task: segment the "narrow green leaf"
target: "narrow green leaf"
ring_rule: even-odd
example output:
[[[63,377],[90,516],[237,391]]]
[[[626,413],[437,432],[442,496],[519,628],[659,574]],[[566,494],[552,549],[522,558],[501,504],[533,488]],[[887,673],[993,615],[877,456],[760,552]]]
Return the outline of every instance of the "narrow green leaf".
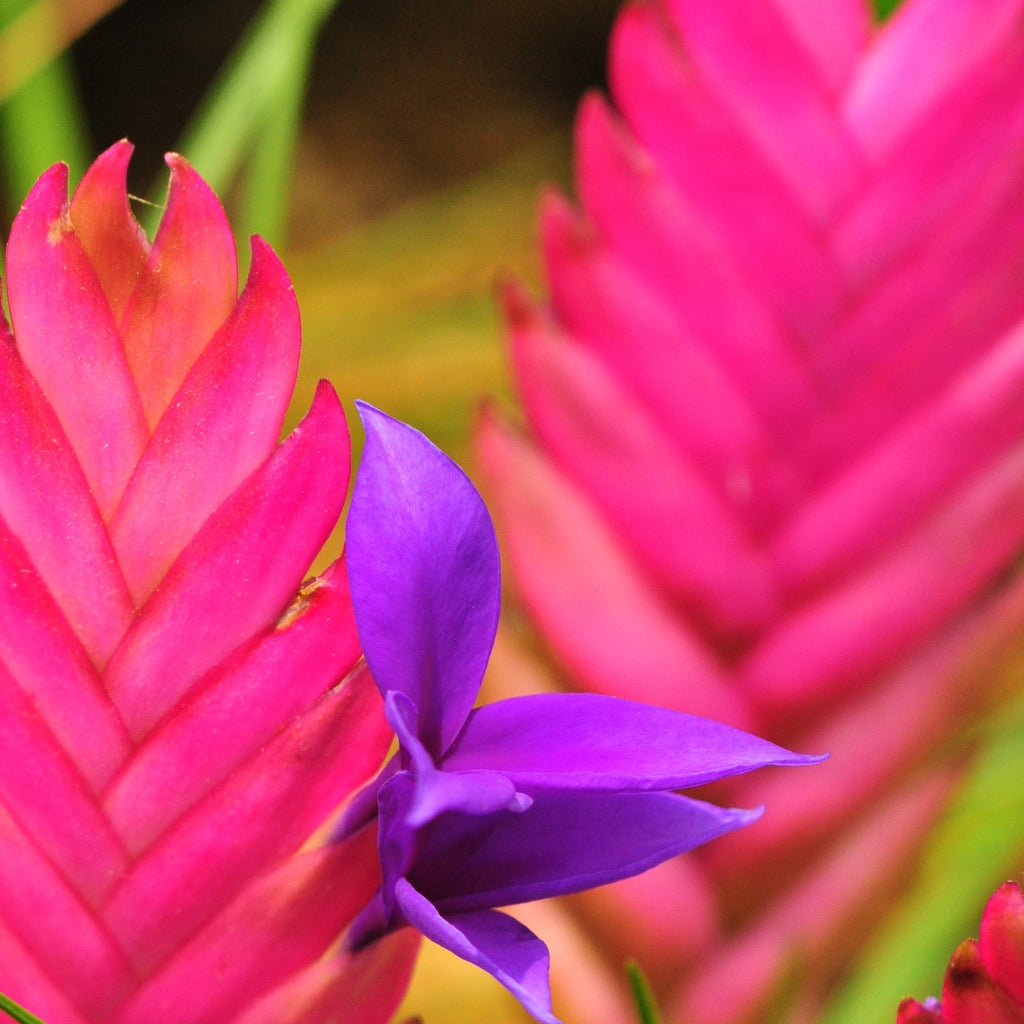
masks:
[[[906,899],[892,910],[886,925],[865,952],[857,970],[825,1016],[821,1024],[862,1024],[866,1021],[892,1021],[899,1001],[910,994],[920,999],[939,994],[946,965],[955,947],[965,938],[977,934],[980,917],[988,897],[1002,881],[1019,876],[1024,865],[1024,788],[1019,783],[1024,774],[1024,699],[1008,707],[996,717],[952,805],[931,838],[915,882]]]
[[[308,74],[315,41],[314,33],[310,32],[295,41],[296,54],[288,67],[282,71],[279,87],[267,105],[265,118],[258,135],[247,170],[242,226],[246,236],[258,232],[275,246],[282,245],[287,219],[290,184]]]
[[[636,1002],[640,1024],[662,1024],[661,1015],[648,981],[639,964],[631,960],[626,963],[626,969],[633,997]]]
[[[73,177],[79,176],[87,164],[90,147],[69,61],[65,55],[50,57],[55,52],[60,53],[58,14],[51,0],[8,0],[0,6],[0,29],[6,29],[16,21],[34,26],[32,33],[18,35],[22,46],[37,49],[39,69],[12,92],[0,107],[0,133],[2,137],[4,200],[9,211],[15,211],[40,174],[55,162],[62,160],[70,164]],[[36,64],[37,54],[25,53],[22,58],[31,65]],[[34,15],[27,21],[21,19],[25,14]]]
[[[879,22],[883,22],[891,16],[901,4],[904,0],[873,0],[877,19]]]
[[[279,241],[287,209],[288,189],[305,87],[318,31],[339,0],[268,0],[237,44],[186,129],[177,146],[217,193],[225,193],[238,176],[247,170],[246,206],[239,219],[247,234],[256,230],[274,242]],[[160,215],[154,211],[150,228]]]
[[[29,1012],[9,998],[0,993],[0,1011],[2,1011],[8,1016],[21,1024],[45,1024],[42,1020]]]

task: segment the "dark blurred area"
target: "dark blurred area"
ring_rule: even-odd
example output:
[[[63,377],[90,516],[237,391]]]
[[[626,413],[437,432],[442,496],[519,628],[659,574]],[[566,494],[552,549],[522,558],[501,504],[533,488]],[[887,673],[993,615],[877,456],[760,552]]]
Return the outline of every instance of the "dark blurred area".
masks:
[[[547,134],[569,131],[575,107],[584,89],[603,83],[606,38],[619,0],[439,0],[426,4],[405,0],[342,0],[322,32],[307,98],[305,125],[297,154],[291,237],[301,245],[385,214],[404,202],[459,181],[499,161]],[[199,0],[173,4],[162,0],[127,0],[74,45],[73,57],[96,151],[125,135],[137,145],[130,188],[144,192],[160,172],[162,153],[174,144],[232,46],[261,5],[255,0]]]

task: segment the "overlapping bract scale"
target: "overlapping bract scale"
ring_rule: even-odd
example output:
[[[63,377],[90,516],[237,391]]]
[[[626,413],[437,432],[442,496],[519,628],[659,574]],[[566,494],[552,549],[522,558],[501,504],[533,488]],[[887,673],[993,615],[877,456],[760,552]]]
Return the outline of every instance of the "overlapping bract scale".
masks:
[[[349,437],[334,390],[322,383],[307,416],[287,438],[279,440],[296,377],[300,339],[299,313],[289,278],[274,253],[257,237],[241,297],[233,238],[220,203],[184,159],[171,155],[168,205],[152,245],[131,215],[124,184],[131,147],[121,142],[99,157],[68,202],[66,168],[58,165],[40,178],[13,225],[7,251],[7,291],[11,322],[0,338],[0,711],[4,734],[0,778],[0,989],[52,1024],[131,1024],[256,1022],[385,1021],[402,991],[416,943],[408,935],[356,956],[339,951],[337,940],[380,882],[371,834],[325,848],[314,839],[380,765],[391,737],[376,689],[362,665],[343,560],[306,584],[302,579],[340,516],[349,481]]]
[[[978,940],[966,939],[956,950],[949,963],[942,989],[941,1001],[931,997],[922,1004],[911,998],[904,1000],[897,1013],[897,1024],[1016,1024],[1024,1018],[1024,897],[1018,882],[1005,882],[990,899],[983,912]]]
[[[821,964],[836,964],[870,921],[863,911],[895,884],[951,781],[944,769],[922,768],[964,718],[986,704],[975,663],[1024,622],[1024,590],[1015,566],[1024,540],[1024,426],[1020,371],[1024,361],[1024,4],[1019,0],[907,0],[885,26],[875,25],[865,0],[637,0],[619,14],[610,47],[610,101],[592,94],[580,106],[576,136],[578,212],[557,194],[544,199],[539,224],[551,301],[537,306],[513,284],[504,293],[512,362],[526,418],[526,437],[488,410],[478,436],[478,452],[519,590],[551,649],[578,686],[710,715],[799,748],[831,750],[833,759],[816,773],[779,777],[758,790],[774,813],[762,823],[700,853],[721,916],[698,947],[652,942],[641,953],[675,1019],[693,1024],[735,1024],[764,1003],[791,958],[822,946]],[[846,870],[852,850],[873,835],[892,852],[873,873]],[[621,913],[645,915],[623,889]],[[735,802],[747,801],[742,781],[727,790]]]

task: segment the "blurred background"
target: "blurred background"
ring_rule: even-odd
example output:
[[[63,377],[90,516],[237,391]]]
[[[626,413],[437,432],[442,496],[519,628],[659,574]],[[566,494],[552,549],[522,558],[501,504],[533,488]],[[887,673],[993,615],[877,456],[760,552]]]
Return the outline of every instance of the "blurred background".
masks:
[[[0,107],[1,232],[37,175],[57,159],[70,162],[74,181],[94,155],[124,136],[136,145],[129,182],[132,193],[160,203],[164,186],[162,153],[179,148],[224,198],[241,237],[257,230],[285,252],[304,314],[306,371],[295,405],[304,409],[316,377],[329,375],[347,401],[356,394],[388,407],[451,447],[466,437],[472,403],[504,379],[490,288],[500,269],[534,277],[533,213],[542,181],[567,179],[572,115],[583,90],[602,83],[607,35],[617,4],[611,0],[447,0],[424,5],[407,0],[295,0],[282,4],[248,0],[195,0],[179,5],[155,0],[4,0],[0,5]]]
[[[137,146],[129,180],[141,221],[153,226],[166,182],[161,158],[168,149],[182,152],[225,200],[243,250],[248,233],[260,232],[281,251],[295,284],[303,317],[305,351],[291,421],[303,415],[319,377],[330,377],[348,408],[360,396],[422,429],[471,471],[469,440],[481,401],[489,395],[514,410],[493,283],[510,273],[540,291],[535,225],[538,196],[547,181],[571,190],[572,121],[581,94],[603,84],[607,39],[619,0],[344,0],[0,0],[0,236],[37,175],[60,158],[70,163],[74,182],[95,155],[123,136]],[[964,932],[960,917],[926,936],[927,916],[948,894],[951,864],[957,869],[961,918],[975,918],[990,884],[974,867],[1020,849],[1020,771],[1024,769],[1024,712],[1020,708],[996,730],[966,798],[951,818],[893,934],[870,954],[873,967],[843,1012],[829,1023],[892,1019],[897,994],[936,992],[947,955]],[[434,949],[426,949],[399,1020],[420,1016],[426,1024],[516,1024],[529,1018],[492,978]],[[554,685],[522,622],[512,617],[507,624],[530,655],[524,662],[503,633],[499,662],[504,689]],[[558,935],[564,920],[542,908],[527,908],[530,921],[555,949],[565,977],[587,978],[587,950]],[[341,550],[336,536],[325,557]],[[879,1015],[862,1006],[891,1007]],[[1019,657],[1007,671],[1016,680]]]

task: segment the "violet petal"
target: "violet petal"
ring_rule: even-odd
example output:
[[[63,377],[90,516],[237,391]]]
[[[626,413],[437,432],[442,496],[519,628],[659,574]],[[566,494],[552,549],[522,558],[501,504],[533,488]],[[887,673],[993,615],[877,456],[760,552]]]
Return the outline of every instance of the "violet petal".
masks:
[[[418,830],[415,840],[415,861],[406,873],[409,881],[445,913],[485,909],[575,892],[628,877],[756,820],[763,812],[725,809],[682,796],[664,793],[615,794],[537,789],[529,794],[535,801],[526,813],[500,812],[484,816],[445,814]]]
[[[819,762],[823,758],[796,754],[750,734],[713,721],[662,708],[595,694],[542,694],[509,699],[474,710],[443,762],[445,771],[498,770],[520,785],[545,785],[576,789],[638,791],[683,789],[769,765],[801,765]]]
[[[416,733],[434,758],[438,758],[457,735],[475,699],[493,642],[500,603],[500,570],[494,529],[482,500],[462,470],[417,431],[364,403],[357,403],[367,436],[347,523],[347,559],[357,626],[369,667],[382,693],[398,691],[407,695],[421,713]]]
[[[434,942],[488,972],[510,991],[541,1024],[559,1024],[552,1011],[548,976],[549,956],[545,944],[524,926],[507,915],[491,910],[443,917],[428,900],[406,881],[402,879],[396,887],[397,901],[407,921]]]

